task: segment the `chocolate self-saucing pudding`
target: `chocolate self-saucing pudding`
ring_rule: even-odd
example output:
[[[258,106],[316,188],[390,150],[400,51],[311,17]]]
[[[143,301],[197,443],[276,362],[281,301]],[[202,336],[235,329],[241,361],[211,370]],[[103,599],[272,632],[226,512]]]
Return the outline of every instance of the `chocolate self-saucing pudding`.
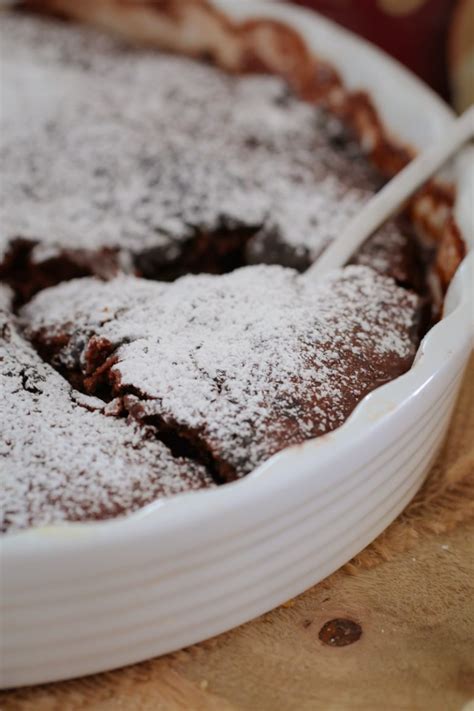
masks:
[[[1,326],[0,332],[2,531],[59,522],[105,519],[131,512],[159,498],[190,490],[217,486],[243,477],[281,450],[340,427],[366,393],[408,371],[434,310],[432,285],[436,274],[444,284],[450,275],[436,268],[440,250],[450,251],[455,269],[463,250],[450,215],[450,195],[439,188],[426,188],[401,218],[388,223],[364,245],[347,266],[315,285],[304,272],[394,171],[410,158],[407,151],[388,142],[368,98],[347,93],[333,69],[311,57],[291,30],[269,23],[271,53],[259,46],[260,23],[234,27],[203,2],[184,2],[180,14],[158,5],[146,38],[124,32],[124,4],[107,1],[99,23],[90,3],[81,3],[81,13],[67,2],[34,2],[35,9],[60,11],[60,21],[23,12],[2,13],[0,24],[7,96],[14,91],[16,111],[2,112],[0,228]],[[199,46],[183,32],[191,5],[213,26]],[[77,15],[120,32],[121,40],[63,20]],[[156,51],[154,44],[215,60],[211,63]],[[233,59],[222,56],[219,32],[234,41]],[[132,46],[123,40],[146,40],[147,48]],[[35,96],[38,81],[47,91]]]

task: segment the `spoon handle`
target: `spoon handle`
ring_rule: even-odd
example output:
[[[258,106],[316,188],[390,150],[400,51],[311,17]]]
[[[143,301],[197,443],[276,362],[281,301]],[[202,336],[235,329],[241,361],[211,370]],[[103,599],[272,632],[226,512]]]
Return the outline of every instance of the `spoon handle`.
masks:
[[[307,270],[306,275],[312,279],[321,277],[329,271],[344,265],[370,235],[398,211],[406,200],[410,197],[451,157],[470,139],[474,137],[474,106],[472,106],[449,126],[440,140],[421,153],[383,187],[367,204],[323,253],[321,257]]]

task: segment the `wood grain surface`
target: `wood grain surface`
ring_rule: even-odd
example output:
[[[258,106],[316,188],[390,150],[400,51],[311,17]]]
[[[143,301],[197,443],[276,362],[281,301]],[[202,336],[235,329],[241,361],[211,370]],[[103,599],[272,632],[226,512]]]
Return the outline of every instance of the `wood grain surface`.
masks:
[[[474,694],[474,362],[472,358],[446,444],[423,489],[396,522],[351,563],[315,587],[276,610],[233,631],[178,653],[117,671],[70,682],[6,692],[0,695],[0,707],[6,711],[303,711],[379,711],[469,711]],[[333,625],[334,636],[322,635],[329,644],[320,640],[320,631],[329,621],[343,619],[360,626],[362,633],[357,641],[337,647],[340,635],[350,634],[354,627]]]

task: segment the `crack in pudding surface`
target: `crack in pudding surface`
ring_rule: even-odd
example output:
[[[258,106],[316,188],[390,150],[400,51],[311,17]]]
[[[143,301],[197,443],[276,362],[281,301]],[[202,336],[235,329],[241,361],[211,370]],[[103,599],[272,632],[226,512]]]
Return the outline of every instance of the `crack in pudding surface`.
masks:
[[[215,486],[214,482],[204,467],[185,457],[175,457],[166,445],[157,438],[153,428],[140,426],[133,420],[108,416],[100,400],[75,391],[50,365],[42,361],[29,342],[24,339],[10,310],[10,293],[0,286],[0,416],[1,426],[0,449],[0,532],[12,532],[33,526],[44,526],[66,521],[87,521],[109,519],[137,510],[153,501],[187,491]]]
[[[0,26],[5,52],[10,58],[4,71],[7,88],[22,90],[28,103],[33,99],[31,84],[49,87],[27,123],[3,111],[0,160],[4,177],[0,209],[0,277],[13,285],[24,302],[39,290],[65,279],[92,274],[109,277],[118,272],[138,272],[149,279],[173,279],[190,272],[224,273],[247,263],[278,263],[304,270],[380,187],[381,179],[344,125],[328,113],[293,96],[281,78],[264,76],[232,76],[196,61],[143,50],[132,51],[90,29],[59,24],[36,17],[5,15]],[[394,225],[384,232],[384,242],[396,241],[402,251],[407,249],[402,230]]]
[[[157,417],[165,427],[201,448],[204,458],[211,458],[218,476],[227,481],[243,476],[281,449],[328,432],[341,425],[365,394],[409,369],[415,355],[420,302],[418,297],[366,267],[354,266],[335,272],[316,286],[293,270],[274,266],[245,267],[225,276],[185,276],[172,284],[152,283],[132,277],[120,277],[106,284],[93,279],[73,281],[42,293],[22,310],[31,337],[46,344],[62,335],[70,339],[66,347],[55,354],[55,364],[66,371],[80,368],[86,382],[91,366],[88,356],[92,339],[105,339],[114,353],[105,369],[111,396],[127,396],[141,422]],[[84,344],[73,359],[69,344]]]

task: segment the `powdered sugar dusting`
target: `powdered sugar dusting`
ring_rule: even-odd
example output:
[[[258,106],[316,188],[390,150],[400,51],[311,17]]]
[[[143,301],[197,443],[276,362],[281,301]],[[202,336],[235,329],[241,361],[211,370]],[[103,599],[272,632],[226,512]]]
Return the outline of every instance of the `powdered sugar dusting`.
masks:
[[[408,369],[414,356],[418,298],[366,267],[348,267],[316,285],[293,270],[280,267],[246,267],[224,276],[187,276],[169,285],[142,281],[132,277],[121,277],[106,284],[93,279],[70,282],[39,294],[23,312],[31,333],[49,337],[70,331],[71,340],[56,361],[64,367],[88,369],[87,345],[91,338],[107,339],[115,349],[116,362],[109,373],[120,394],[133,393],[127,404],[142,417],[154,417],[195,440],[213,457],[222,476],[230,478],[244,475],[281,448],[322,434],[339,426],[366,393]]]
[[[0,211],[2,250],[17,236],[39,241],[32,259],[43,261],[66,249],[95,249],[107,247],[132,256],[155,247],[163,250],[163,260],[172,259],[196,230],[211,231],[223,226],[247,226],[314,258],[376,190],[378,180],[354,144],[345,142],[341,125],[317,109],[291,97],[281,80],[269,77],[229,77],[218,70],[191,60],[143,51],[129,51],[93,31],[75,28],[36,18],[5,15],[1,24],[1,43],[4,56],[3,81],[7,98],[2,115],[1,171],[3,175]],[[258,233],[249,248],[252,255],[261,255]]]
[[[11,531],[34,525],[38,526],[66,520],[72,521],[111,517],[137,509],[159,497],[172,495],[190,489],[214,485],[204,468],[190,461],[173,457],[164,444],[157,440],[152,430],[124,420],[104,416],[104,402],[72,390],[66,381],[48,365],[42,362],[30,345],[20,336],[8,311],[8,293],[2,286],[0,290],[0,417],[1,425],[0,448],[0,531]]]
[[[40,348],[59,339],[64,345],[51,361],[77,385],[80,372],[89,375],[112,353],[106,401],[102,383],[88,395],[75,389],[34,351],[11,313],[9,291],[0,286],[0,414],[2,425],[0,452],[2,531],[61,521],[106,518],[132,511],[161,496],[214,484],[205,466],[225,480],[243,476],[280,449],[339,427],[366,393],[410,368],[415,353],[419,299],[366,267],[347,267],[316,286],[289,268],[247,267],[224,277],[188,276],[170,285],[121,276],[106,284],[96,279],[75,280],[42,293],[22,311],[23,325]],[[0,262],[18,236],[36,243],[30,259],[37,263],[77,251],[90,256],[86,273],[105,247],[113,265],[129,271],[152,251],[165,265],[185,254],[193,237],[245,228],[245,238],[251,233],[245,261],[286,263],[302,267],[317,256],[377,189],[380,181],[337,120],[291,96],[281,80],[269,77],[231,77],[198,62],[141,50],[131,51],[97,32],[42,19],[5,13],[0,24],[2,67],[0,238]],[[386,253],[387,230],[358,260],[383,271],[403,271],[404,237],[392,224],[390,238],[393,254]],[[175,458],[163,441],[191,456]]]

